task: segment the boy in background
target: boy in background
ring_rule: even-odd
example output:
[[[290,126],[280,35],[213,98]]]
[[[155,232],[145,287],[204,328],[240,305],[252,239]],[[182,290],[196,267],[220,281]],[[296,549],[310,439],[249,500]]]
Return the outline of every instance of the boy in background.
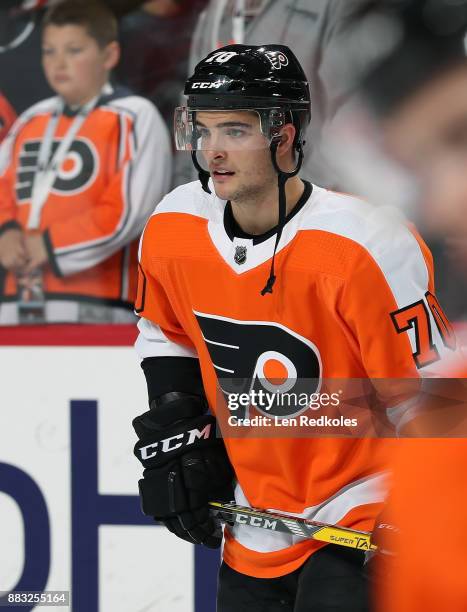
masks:
[[[99,2],[82,3],[66,0],[50,8],[43,21],[42,54],[45,76],[57,96],[36,104],[20,116],[0,149],[0,265],[8,272],[0,300],[0,325],[27,322],[122,322],[131,320],[138,237],[156,202],[163,196],[170,182],[171,156],[168,133],[158,112],[150,102],[110,85],[108,76],[119,60],[116,19],[108,8]]]

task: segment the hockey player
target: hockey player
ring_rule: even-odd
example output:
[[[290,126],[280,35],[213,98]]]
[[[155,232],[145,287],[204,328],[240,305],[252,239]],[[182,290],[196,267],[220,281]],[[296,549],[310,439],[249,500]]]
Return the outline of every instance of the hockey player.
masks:
[[[0,325],[27,322],[120,322],[133,320],[132,307],[136,286],[131,280],[136,276],[138,239],[155,202],[162,197],[170,183],[171,154],[168,133],[155,107],[146,100],[109,84],[110,72],[119,60],[116,19],[108,8],[99,2],[81,3],[67,0],[51,8],[44,18],[42,55],[45,75],[57,95],[33,106],[20,116],[0,148],[0,264],[8,273],[0,300]]]
[[[201,180],[178,187],[163,199],[144,230],[140,250],[140,275],[136,310],[141,317],[137,347],[148,386],[150,410],[133,421],[139,439],[134,452],[145,468],[140,487],[143,511],[189,542],[219,547],[222,538],[208,513],[208,500],[229,497],[233,467],[236,502],[370,531],[385,496],[386,443],[380,440],[289,437],[239,438],[225,434],[224,441],[214,435],[218,388],[229,379],[248,379],[252,386],[269,376],[268,372],[281,370],[292,392],[303,378],[416,378],[446,352],[434,318],[438,311],[429,307],[434,290],[431,256],[420,238],[395,218],[355,198],[330,192],[298,177],[303,154],[303,136],[311,116],[309,89],[303,70],[289,47],[230,45],[212,53],[199,63],[186,85],[187,106],[176,110],[175,121],[177,147],[190,151]],[[363,611],[369,608],[362,552],[237,525],[225,528],[225,542],[219,578],[218,611]],[[388,408],[388,416],[397,428],[406,408],[398,398]],[[421,324],[429,327],[431,343],[425,326],[418,335],[418,319],[427,313]]]
[[[357,86],[358,80],[355,75],[356,68],[363,69],[378,56],[384,46],[384,41],[376,42],[370,49],[363,43],[369,26],[364,16],[358,18],[358,31],[355,32],[353,17],[366,4],[366,0],[295,0],[287,3],[282,0],[210,0],[206,9],[201,13],[193,37],[189,64],[192,68],[211,51],[229,43],[259,45],[266,39],[291,47],[312,84],[311,95],[313,110],[313,119],[304,136],[307,141],[302,171],[304,177],[327,188],[336,188],[337,176],[326,162],[322,145],[329,127]],[[188,171],[176,157],[179,175],[189,176]],[[346,62],[345,57],[352,57],[352,61]]]

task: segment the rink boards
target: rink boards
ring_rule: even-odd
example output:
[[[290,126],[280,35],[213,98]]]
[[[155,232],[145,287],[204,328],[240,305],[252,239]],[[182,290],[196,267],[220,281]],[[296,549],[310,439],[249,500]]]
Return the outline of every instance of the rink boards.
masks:
[[[0,591],[70,591],[71,608],[57,607],[52,609],[83,612],[214,612],[215,573],[218,563],[218,553],[195,548],[176,538],[141,514],[137,492],[140,467],[132,452],[135,438],[131,425],[132,417],[146,410],[146,384],[131,343],[135,335],[132,329],[86,328],[76,329],[23,330],[13,335],[10,330],[0,330],[0,370],[2,375],[0,422]],[[100,342],[115,346],[91,346]],[[42,609],[22,606],[21,610]]]

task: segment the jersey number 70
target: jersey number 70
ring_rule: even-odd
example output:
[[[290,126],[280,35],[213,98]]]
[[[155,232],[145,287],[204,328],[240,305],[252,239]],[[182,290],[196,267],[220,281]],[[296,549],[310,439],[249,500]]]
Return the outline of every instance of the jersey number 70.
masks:
[[[391,318],[398,333],[402,333],[412,329],[414,330],[416,345],[416,350],[413,354],[414,360],[418,369],[429,365],[439,360],[440,356],[438,350],[434,344],[431,323],[430,310],[443,342],[446,347],[452,350],[456,350],[456,337],[452,326],[443,311],[436,297],[428,291],[425,293],[426,303],[423,299],[392,313]]]

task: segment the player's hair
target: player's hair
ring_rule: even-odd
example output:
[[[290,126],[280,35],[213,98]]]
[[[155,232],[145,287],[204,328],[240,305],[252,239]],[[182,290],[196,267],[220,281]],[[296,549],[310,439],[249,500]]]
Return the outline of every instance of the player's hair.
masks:
[[[96,41],[100,48],[103,48],[110,43],[117,40],[118,36],[118,29],[117,20],[113,12],[104,4],[98,0],[63,0],[54,5],[46,12],[42,24],[42,30],[51,25],[57,26],[76,25],[84,27],[92,38]]]

